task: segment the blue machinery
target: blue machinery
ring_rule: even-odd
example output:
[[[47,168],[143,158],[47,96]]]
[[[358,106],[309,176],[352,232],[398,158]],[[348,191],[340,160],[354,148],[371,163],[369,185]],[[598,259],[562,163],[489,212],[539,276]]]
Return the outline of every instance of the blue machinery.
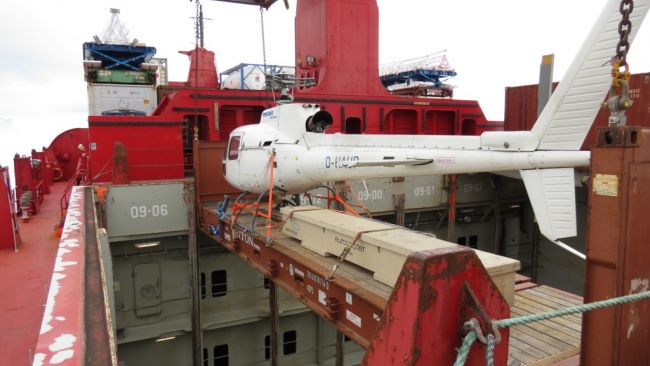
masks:
[[[142,63],[149,62],[156,52],[155,47],[114,44],[104,44],[88,42],[83,45],[84,60],[97,60],[102,62],[102,68],[107,70],[114,69],[123,69],[136,71],[140,71]]]

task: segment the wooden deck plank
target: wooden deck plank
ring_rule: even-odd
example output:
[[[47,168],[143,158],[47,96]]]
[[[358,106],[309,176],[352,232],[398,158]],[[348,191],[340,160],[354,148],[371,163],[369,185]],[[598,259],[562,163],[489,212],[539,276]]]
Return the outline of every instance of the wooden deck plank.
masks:
[[[539,311],[537,312],[545,312],[554,311],[559,309],[564,307],[551,304],[549,307],[549,302],[543,298],[532,295],[521,294],[521,296],[517,297],[518,305],[524,305],[533,307]],[[572,314],[561,317],[575,322],[581,322],[582,316],[576,314]]]
[[[517,326],[517,330],[524,334],[528,335],[527,338],[537,339],[553,347],[558,351],[562,351],[574,348],[574,345],[563,341],[543,332],[538,331],[531,327],[525,325],[521,326]]]
[[[531,345],[518,338],[513,338],[511,335],[510,345],[516,347],[523,354],[521,359],[525,359],[524,363],[528,364],[551,356],[550,354],[546,353]],[[513,331],[511,328],[511,332]]]
[[[549,321],[559,324],[574,330],[581,333],[581,322],[572,321],[571,319],[565,319],[562,317],[557,317],[559,318],[554,318]],[[534,306],[530,306],[526,304],[520,303],[516,303],[514,308],[518,308],[525,312],[529,314],[534,314],[542,312],[539,308]]]
[[[557,340],[561,342],[569,345],[573,347],[580,347],[580,334],[572,330],[564,328],[560,330],[547,325],[547,321],[531,323],[519,327],[525,328],[529,328],[537,332],[544,334]]]
[[[561,298],[557,297],[556,298],[557,294],[546,294],[548,293],[538,291],[539,286],[535,288],[532,288],[525,292],[520,295],[527,299],[531,299],[535,301],[542,300],[539,303],[544,305],[555,309],[573,306],[582,304],[569,301],[567,301]],[[579,316],[581,314],[576,314]]]
[[[548,296],[543,294],[543,293],[532,290],[522,293],[521,296],[526,299],[537,302],[544,305],[555,309],[567,307],[571,306],[575,306],[575,304],[569,304],[561,299]],[[581,318],[581,314],[576,314],[574,315]]]
[[[539,359],[547,358],[551,356],[562,351],[563,350],[554,346],[524,332],[518,327],[510,330],[512,335],[518,339],[522,344],[525,344],[539,352],[537,352]]]
[[[529,364],[529,366],[547,366],[554,365],[558,362],[566,360],[580,354],[580,348],[573,348],[575,349],[568,350],[557,354],[545,359]]]
[[[511,327],[510,336],[509,362],[518,361],[525,365],[546,366],[574,356],[580,352],[581,325],[581,316],[570,316],[564,319],[558,318]],[[564,296],[563,292],[554,292],[552,288],[545,288],[538,292],[538,287],[525,289],[516,292],[515,304],[511,308],[512,317],[527,315],[564,308],[569,300],[578,302],[574,298],[562,301],[555,301],[555,299]]]
[[[526,364],[526,360],[524,358],[523,351],[519,350],[516,346],[511,343],[509,344],[508,365],[514,364],[517,365],[522,365]]]
[[[534,356],[524,350],[520,348],[525,348],[525,345],[521,345],[520,341],[511,338],[509,345],[509,357],[508,364],[512,364],[514,360],[519,361],[523,365],[534,363],[539,359]]]
[[[554,298],[568,302],[575,305],[583,303],[583,299],[579,296],[568,292],[557,289],[545,285],[541,285],[537,287],[536,286],[535,291],[541,292]]]
[[[538,286],[530,290],[530,295],[537,296],[544,298],[549,302],[555,303],[557,307],[568,307],[572,306],[581,305],[582,303],[569,298],[561,298],[561,294],[555,293],[549,293],[549,291],[540,291]]]
[[[581,332],[573,328],[571,328],[553,321],[553,320],[542,321],[528,324],[541,324],[549,328],[554,329],[569,336],[576,338],[580,338]],[[522,316],[530,314],[529,312],[514,311],[516,312],[512,312],[513,316]]]

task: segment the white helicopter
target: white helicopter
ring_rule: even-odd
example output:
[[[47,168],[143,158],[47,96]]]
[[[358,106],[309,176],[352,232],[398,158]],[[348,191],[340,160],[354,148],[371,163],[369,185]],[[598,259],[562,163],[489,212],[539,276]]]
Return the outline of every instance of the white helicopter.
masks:
[[[353,135],[324,133],[333,120],[331,115],[314,104],[282,104],[263,112],[259,124],[240,127],[231,132],[222,167],[227,181],[242,191],[261,194],[268,191],[272,174],[274,186],[289,194],[302,193],[327,181],[351,180],[385,177],[489,172],[510,175],[517,170],[523,180],[542,234],[550,240],[584,259],[585,255],[557,240],[577,235],[576,220],[574,167],[589,166],[591,152],[579,150],[611,85],[611,63],[618,40],[619,0],[609,0],[607,4],[557,89],[530,131],[502,132],[485,132],[478,136],[409,135]],[[648,10],[649,0],[636,0],[631,18],[635,26],[628,38],[632,41]],[[274,153],[274,169],[268,162]]]

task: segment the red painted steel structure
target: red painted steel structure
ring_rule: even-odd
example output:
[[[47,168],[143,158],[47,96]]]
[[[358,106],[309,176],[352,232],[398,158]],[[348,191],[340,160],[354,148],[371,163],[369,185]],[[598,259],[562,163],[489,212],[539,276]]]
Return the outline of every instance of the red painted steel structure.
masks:
[[[184,169],[182,143],[182,121],[176,120],[159,121],[155,119],[130,116],[125,116],[118,118],[111,118],[107,116],[90,116],[89,121],[89,139],[90,143],[89,176],[92,182],[107,182],[112,180],[112,173],[114,169],[114,145],[117,141],[123,144],[128,155],[129,167],[129,179],[137,181],[150,180],[179,179],[184,177]]]
[[[301,89],[299,94],[314,95],[329,94],[353,96],[390,96],[379,80],[378,65],[378,8],[375,0],[337,0],[302,0],[297,2],[295,25],[296,37],[295,47],[296,63],[296,76],[316,78],[316,86]]]
[[[29,207],[29,213],[33,214],[37,213],[40,204],[36,187],[39,182],[36,177],[39,175],[39,169],[35,168],[33,170],[31,158],[27,156],[14,155],[14,159],[15,189],[15,199],[19,201],[24,192],[34,192]],[[20,202],[18,202],[18,208],[21,209]]]
[[[12,207],[13,202],[8,169],[0,166],[0,249],[16,249],[18,244],[18,228],[15,219],[14,211]]]
[[[302,255],[282,244],[267,245],[264,235],[254,233],[240,225],[222,221],[216,215],[213,207],[201,209],[201,228],[203,232],[279,285],[291,295],[307,305],[320,316],[334,324],[336,328],[367,350],[363,365],[447,365],[452,364],[463,335],[463,326],[466,321],[476,317],[485,335],[490,333],[489,319],[509,318],[510,307],[490,278],[476,254],[470,249],[459,246],[447,249],[417,252],[408,257],[390,297],[386,299],[348,277],[340,275],[330,278],[331,267]],[[505,365],[507,361],[509,333],[506,329],[495,351],[495,365]],[[485,361],[485,346],[474,346],[466,365],[483,365]],[[210,229],[210,225],[223,228],[216,236]]]
[[[505,93],[504,129],[508,131],[530,130],[537,118],[537,85],[524,85],[526,86],[507,87]],[[650,127],[650,73],[640,73],[638,74],[633,74],[629,82],[630,86],[630,100],[634,101],[630,109],[625,112],[628,117],[628,125],[634,125]],[[583,145],[583,149],[589,149],[593,146],[597,136],[597,128],[608,127],[608,111],[603,108],[597,115],[591,130],[587,136]],[[553,83],[554,89],[558,83]]]
[[[46,167],[49,163],[53,171],[53,181],[67,181],[75,174],[79,159],[84,152],[88,152],[89,145],[88,142],[88,128],[75,128],[63,132],[54,139],[48,148],[43,148],[46,158]]]
[[[490,319],[500,319],[509,317],[510,311],[507,303],[492,281],[475,253],[465,248],[457,247],[444,250],[417,252],[408,257],[384,311],[381,320],[364,357],[363,365],[450,365],[454,364],[460,339],[465,335],[460,325],[474,317],[478,318],[484,332],[489,330]],[[509,332],[501,333],[501,341],[495,349],[494,360],[495,365],[507,365]],[[485,365],[485,346],[473,347],[468,357],[466,365]]]
[[[58,135],[47,148],[43,147],[42,151],[39,152],[33,149],[30,156],[21,156],[17,154],[14,158],[14,164],[16,187],[14,199],[18,207],[22,211],[21,215],[25,219],[38,213],[45,194],[49,193],[50,188],[55,181],[69,180],[75,175],[80,160],[88,148],[88,129],[76,128],[64,132]],[[21,198],[25,192],[31,192],[31,201],[25,203],[26,210],[21,208]]]
[[[600,129],[597,144],[592,150],[587,247],[585,303],[612,298],[648,290],[650,285],[650,267],[647,262],[650,255],[650,248],[647,244],[650,233],[647,216],[647,204],[650,200],[650,192],[647,188],[650,184],[650,130],[633,127]],[[650,365],[650,302],[644,301],[585,313],[583,317],[581,365]]]
[[[190,60],[189,74],[188,75],[187,82],[170,82],[169,85],[173,87],[189,87],[212,88],[219,88],[219,82],[215,64],[215,53],[204,48],[198,48],[190,51],[179,51],[179,53],[187,55]]]

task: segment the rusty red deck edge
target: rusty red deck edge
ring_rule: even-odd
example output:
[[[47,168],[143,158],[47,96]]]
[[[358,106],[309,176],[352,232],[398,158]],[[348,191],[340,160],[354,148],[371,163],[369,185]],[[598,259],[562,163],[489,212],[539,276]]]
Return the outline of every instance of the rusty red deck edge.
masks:
[[[84,355],[84,274],[85,268],[84,213],[84,187],[74,187],[71,194],[68,210],[60,241],[50,285],[47,301],[34,357],[33,366],[54,364],[59,365],[83,365]]]

